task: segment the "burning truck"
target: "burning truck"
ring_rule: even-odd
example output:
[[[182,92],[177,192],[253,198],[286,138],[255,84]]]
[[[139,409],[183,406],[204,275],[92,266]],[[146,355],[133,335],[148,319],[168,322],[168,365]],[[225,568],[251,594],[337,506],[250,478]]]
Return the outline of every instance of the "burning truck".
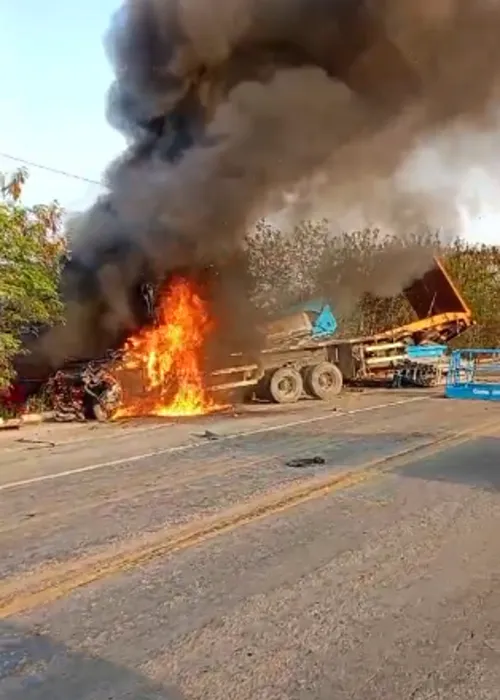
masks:
[[[54,368],[48,362],[40,363],[40,356],[32,353],[51,340],[52,328],[30,328],[23,335],[23,351],[15,358],[14,367],[17,377],[9,392],[2,397],[4,403],[18,413],[30,398],[43,393],[59,419],[100,420],[129,415],[189,415],[208,412],[212,404],[205,390],[203,360],[210,323],[207,300],[204,296],[217,276],[212,267],[196,271],[178,270],[159,288],[144,280],[133,289],[129,301],[129,308],[134,310],[130,325],[89,353],[67,358],[61,366]],[[62,275],[62,287],[73,270],[70,258],[65,264]]]
[[[137,328],[116,347],[97,360],[68,362],[44,384],[54,400],[54,408],[60,416],[104,419],[146,416],[191,416],[209,413],[223,407],[228,394],[238,391],[277,403],[294,403],[305,393],[317,399],[331,399],[339,394],[344,384],[390,377],[409,364],[423,386],[436,382],[445,345],[472,326],[474,322],[469,308],[440,260],[435,257],[428,270],[405,288],[404,293],[415,315],[415,321],[368,337],[346,338],[337,336],[338,322],[329,303],[313,299],[259,326],[259,345],[232,348],[227,334],[221,345],[221,335],[212,303],[219,279],[213,267],[198,271],[196,278],[191,271],[171,277],[166,287],[155,290],[145,284],[137,290]],[[219,340],[217,353],[209,352],[213,338]],[[248,321],[237,316],[236,324]]]
[[[374,220],[407,230],[417,221],[426,221],[436,202],[435,196],[404,197],[376,196],[373,182],[388,181],[420,137],[459,116],[475,120],[484,113],[496,85],[500,55],[498,10],[463,0],[451,0],[436,13],[428,2],[407,0],[244,0],[224,4],[186,3],[175,0],[126,0],[112,22],[106,43],[116,78],[109,92],[108,119],[127,138],[128,148],[110,167],[105,176],[108,192],[67,227],[72,257],[63,276],[62,291],[66,307],[65,323],[26,339],[25,352],[16,359],[17,385],[25,397],[74,363],[98,362],[109,350],[119,350],[123,367],[135,364],[149,341],[153,346],[147,357],[157,357],[157,340],[143,293],[146,285],[166,292],[167,318],[175,317],[171,304],[186,302],[171,280],[188,280],[190,307],[200,308],[196,287],[197,272],[214,266],[222,282],[248,228],[267,211],[281,208],[286,193],[318,176],[352,206],[361,200]],[[168,361],[155,376],[148,358],[146,373],[154,386],[168,374]],[[230,303],[242,293],[236,284],[226,297],[226,318],[237,316]],[[408,282],[407,270],[393,269],[390,274],[399,274],[400,291]],[[95,386],[101,377],[98,371],[84,387]],[[179,347],[179,335],[172,330],[171,346]],[[450,212],[440,199],[440,212]]]

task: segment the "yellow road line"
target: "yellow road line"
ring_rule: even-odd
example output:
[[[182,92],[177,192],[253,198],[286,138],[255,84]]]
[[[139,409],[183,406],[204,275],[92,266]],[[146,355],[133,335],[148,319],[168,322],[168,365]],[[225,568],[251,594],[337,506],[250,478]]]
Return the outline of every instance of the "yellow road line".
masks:
[[[497,418],[482,425],[410,447],[387,456],[369,461],[353,469],[313,478],[248,500],[211,517],[178,528],[166,530],[122,547],[50,567],[33,574],[25,574],[20,585],[19,575],[0,584],[0,619],[15,615],[45,604],[51,603],[86,585],[129,570],[139,565],[144,565],[160,557],[170,555],[198,545],[210,539],[324,496],[362,484],[408,463],[421,460],[447,448],[478,438],[492,429],[500,426]]]

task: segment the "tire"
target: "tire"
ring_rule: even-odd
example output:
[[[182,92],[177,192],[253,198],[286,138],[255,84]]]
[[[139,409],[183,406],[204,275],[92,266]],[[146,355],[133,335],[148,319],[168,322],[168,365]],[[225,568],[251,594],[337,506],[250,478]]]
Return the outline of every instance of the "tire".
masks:
[[[342,374],[336,365],[325,361],[306,369],[304,380],[305,389],[308,394],[313,397],[322,400],[329,400],[340,394],[343,384],[343,379]]]
[[[296,370],[290,367],[281,367],[273,372],[270,378],[268,390],[271,400],[275,403],[281,404],[294,403],[299,400],[303,392],[303,382],[301,374]]]
[[[99,395],[99,400],[94,399],[92,402],[92,412],[93,418],[99,422],[105,422],[110,420],[120,404],[122,394],[120,385],[117,382],[107,386],[105,390]]]

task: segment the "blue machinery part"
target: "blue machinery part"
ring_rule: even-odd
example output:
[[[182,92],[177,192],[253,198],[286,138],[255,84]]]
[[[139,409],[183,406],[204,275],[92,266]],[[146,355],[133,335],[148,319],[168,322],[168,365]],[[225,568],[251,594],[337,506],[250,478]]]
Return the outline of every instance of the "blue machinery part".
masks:
[[[337,322],[333,314],[330,306],[327,304],[321,308],[313,324],[313,337],[322,337],[332,335],[334,334],[337,328]]]
[[[312,330],[311,334],[313,338],[319,338],[331,336],[336,332],[338,326],[337,321],[329,304],[321,300],[313,300],[295,306],[289,309],[289,313],[304,312],[313,317],[312,324]]]
[[[454,350],[451,355],[445,390],[446,398],[463,399],[477,399],[495,401],[500,401],[500,349],[481,349],[470,349]],[[490,374],[490,379],[486,381],[486,374]]]
[[[430,344],[428,345],[408,345],[405,352],[406,356],[411,360],[428,360],[430,361],[444,357],[448,349],[446,345],[438,344]]]

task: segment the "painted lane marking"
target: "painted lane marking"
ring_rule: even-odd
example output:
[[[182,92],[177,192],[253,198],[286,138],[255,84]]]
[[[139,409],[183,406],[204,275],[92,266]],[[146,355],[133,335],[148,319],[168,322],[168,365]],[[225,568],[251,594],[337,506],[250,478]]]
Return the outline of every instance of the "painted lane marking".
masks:
[[[44,482],[51,481],[81,474],[115,467],[145,460],[150,458],[187,451],[201,447],[208,447],[209,443],[204,440],[157,450],[99,463],[84,466],[59,472],[51,473],[12,482],[0,484],[0,492],[16,489]],[[219,444],[240,438],[250,437],[256,435],[273,432],[289,428],[362,413],[428,400],[428,396],[414,397],[397,401],[384,403],[352,410],[326,414],[282,424],[263,427],[243,432],[220,436],[215,444]]]
[[[499,421],[495,419],[474,427],[409,447],[395,453],[371,460],[356,468],[332,475],[311,478],[306,481],[261,495],[242,502],[216,515],[179,527],[158,532],[146,538],[129,543],[120,549],[110,548],[103,552],[42,569],[21,579],[17,576],[0,583],[0,620],[58,600],[83,587],[118,574],[128,572],[139,566],[144,566],[157,559],[184,551],[249,524],[253,524],[273,515],[286,512],[300,505],[371,481],[407,464],[430,457],[441,451],[477,439],[492,429],[498,429]]]

